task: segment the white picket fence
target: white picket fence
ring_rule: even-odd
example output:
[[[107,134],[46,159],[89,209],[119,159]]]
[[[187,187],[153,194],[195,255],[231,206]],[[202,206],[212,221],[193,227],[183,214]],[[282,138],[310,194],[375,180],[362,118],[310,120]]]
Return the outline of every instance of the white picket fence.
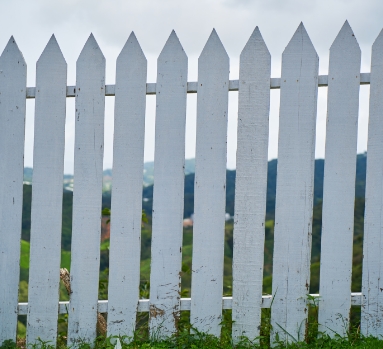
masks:
[[[361,332],[366,335],[383,336],[383,267],[382,232],[383,206],[383,31],[372,47],[371,73],[360,73],[361,51],[347,21],[330,48],[329,75],[318,75],[318,56],[303,25],[299,26],[283,53],[281,78],[270,78],[271,57],[259,31],[255,29],[241,54],[239,80],[229,80],[229,58],[216,32],[212,32],[198,60],[198,82],[187,82],[188,58],[173,31],[158,58],[157,83],[147,83],[147,61],[133,32],[129,37],[117,60],[116,85],[105,85],[105,59],[94,37],[90,36],[77,61],[76,86],[66,86],[67,64],[53,35],[37,63],[36,87],[26,87],[26,63],[12,37],[0,58],[0,342],[16,338],[17,314],[27,314],[27,343],[34,343],[38,338],[56,343],[58,313],[69,313],[68,344],[75,344],[80,340],[93,341],[96,335],[97,310],[108,313],[108,335],[133,335],[137,311],[150,312],[150,331],[164,338],[175,332],[180,310],[190,310],[190,322],[200,331],[219,336],[222,309],[232,309],[234,341],[243,335],[253,339],[259,335],[262,308],[271,307],[272,335],[290,341],[289,334],[302,339],[306,328],[310,275],[315,139],[318,86],[328,86],[328,106],[326,139],[319,310],[320,330],[333,336],[335,332],[343,336],[348,328],[350,305],[362,305]],[[351,294],[353,226],[359,91],[360,84],[370,84],[370,104],[362,293]],[[150,300],[139,300],[142,191],[146,94],[156,94],[155,162]],[[72,291],[70,302],[58,302],[66,97],[75,97],[76,103],[71,281]],[[197,126],[191,298],[180,299],[184,175],[186,102],[187,93],[197,94]],[[238,91],[239,101],[233,271],[233,297],[222,298],[226,176],[226,156],[228,91]],[[105,96],[115,96],[114,156],[108,301],[98,301],[98,294]],[[29,291],[29,302],[18,304],[18,295],[26,98],[35,98],[35,131]],[[272,296],[262,296],[269,122],[270,89],[280,89],[279,139]]]

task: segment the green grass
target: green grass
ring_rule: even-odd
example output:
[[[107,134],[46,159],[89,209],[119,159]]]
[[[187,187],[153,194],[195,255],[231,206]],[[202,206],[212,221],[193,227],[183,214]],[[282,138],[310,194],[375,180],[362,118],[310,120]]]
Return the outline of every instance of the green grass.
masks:
[[[29,241],[21,240],[21,245],[20,264],[20,268],[23,269],[29,269],[30,249],[30,245]],[[69,251],[61,250],[61,268],[65,268],[70,269],[70,262],[71,254]]]
[[[122,349],[145,348],[149,349],[162,348],[197,349],[202,348],[211,349],[252,348],[267,349],[271,346],[267,344],[256,344],[248,339],[244,339],[235,345],[232,342],[230,336],[224,335],[220,338],[215,337],[204,333],[197,333],[191,334],[186,330],[166,340],[143,339],[138,336],[132,339],[124,337],[120,337],[120,341]],[[298,348],[344,349],[349,348],[362,349],[374,349],[383,348],[383,340],[371,337],[363,337],[355,334],[347,338],[335,338],[323,337],[309,343],[304,342],[294,343],[287,345],[277,343],[273,348],[289,348],[293,349]],[[115,349],[116,337],[98,337],[92,345],[88,343],[80,343],[79,349]],[[41,342],[35,345],[31,345],[27,348],[34,349],[50,349],[54,347],[48,343]],[[18,346],[13,341],[6,341],[0,348],[1,349],[13,349],[20,348],[20,342]],[[63,339],[59,337],[57,348],[62,349],[71,348],[66,346]]]
[[[145,348],[164,348],[197,349],[202,348],[211,349],[252,348],[267,349],[271,348],[270,341],[270,321],[271,309],[262,309],[262,322],[260,330],[260,336],[252,341],[244,337],[239,343],[233,344],[231,334],[232,329],[231,310],[224,310],[221,325],[221,336],[218,338],[208,334],[200,332],[190,325],[190,312],[186,311],[182,311],[179,323],[179,331],[173,337],[163,340],[159,340],[154,336],[149,336],[148,323],[148,313],[137,313],[137,320],[136,331],[133,338],[123,337],[119,337],[122,349]],[[336,335],[334,339],[318,333],[318,324],[317,320],[318,308],[314,305],[309,308],[308,324],[305,341],[297,342],[286,345],[282,342],[278,343],[274,343],[274,348],[301,348],[326,349],[349,348],[364,349],[383,348],[383,338],[364,337],[360,334],[359,327],[353,326],[344,339]],[[79,349],[115,349],[116,337],[107,337],[99,336],[93,344],[85,343],[80,343]],[[59,334],[57,344],[57,349],[71,349],[66,344],[67,315],[61,315],[59,321]],[[54,347],[49,343],[40,342],[36,345],[27,347],[29,349],[51,349]],[[0,349],[16,349],[16,344],[9,341],[1,346]],[[23,348],[20,342],[17,349]]]
[[[270,309],[263,309],[261,335],[256,342],[245,339],[234,347],[231,338],[231,311],[224,311],[224,320],[222,324],[222,335],[220,339],[201,333],[191,331],[188,312],[181,312],[181,317],[179,333],[175,336],[165,341],[155,341],[148,336],[148,313],[140,313],[137,317],[137,329],[136,336],[130,344],[123,344],[122,349],[135,348],[237,348],[270,348],[269,338],[270,330]],[[351,316],[351,323],[353,327],[347,338],[339,338],[331,339],[327,337],[318,338],[317,308],[310,308],[309,323],[306,342],[294,343],[287,347],[281,344],[274,347],[279,348],[383,348],[383,340],[361,337],[358,328],[360,317],[360,308],[352,307]],[[141,247],[141,275],[140,298],[149,298],[150,283],[151,226],[145,225],[142,230]],[[192,245],[193,239],[192,228],[185,228],[183,236],[182,263],[182,290],[181,297],[190,297]],[[233,222],[227,222],[225,229],[224,274],[224,296],[231,296],[232,272]],[[269,219],[266,223],[265,242],[265,261],[263,291],[271,295],[272,278],[271,273],[273,246],[273,230],[274,222]],[[20,280],[19,301],[23,302],[27,301],[28,287],[29,252],[30,248],[29,242],[21,240]],[[361,268],[362,244],[361,235],[355,234],[354,245],[353,291],[360,291],[361,285]],[[311,282],[310,293],[316,293],[319,288],[319,258],[317,252],[313,257],[311,268]],[[66,349],[66,339],[67,315],[59,315],[59,332],[58,349]],[[101,268],[100,277],[100,299],[107,299],[108,266]],[[114,348],[110,338],[99,337],[92,345],[95,349],[108,348]],[[70,250],[62,250],[61,259],[61,267],[70,268]],[[26,317],[20,317],[18,332],[19,336],[25,336]],[[108,256],[109,252],[109,240],[104,240],[101,245],[101,252]],[[69,300],[65,290],[61,284],[60,289],[60,300]],[[0,347],[4,349],[15,348],[15,344],[9,343]],[[41,343],[36,348],[49,348],[49,343]],[[85,349],[92,347],[88,344],[82,344],[80,348]],[[360,232],[361,228],[356,227],[356,231]],[[317,223],[314,227],[320,227]]]

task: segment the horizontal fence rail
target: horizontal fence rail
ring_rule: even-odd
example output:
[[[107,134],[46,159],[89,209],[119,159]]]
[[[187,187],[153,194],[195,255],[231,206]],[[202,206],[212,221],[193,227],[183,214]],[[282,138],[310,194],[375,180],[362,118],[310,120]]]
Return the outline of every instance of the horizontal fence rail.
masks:
[[[140,299],[138,303],[137,312],[150,312],[150,299]],[[362,292],[352,292],[351,295],[351,302],[352,306],[360,306],[362,303]],[[191,298],[180,298],[180,311],[191,311]],[[273,297],[270,295],[263,295],[262,298],[262,308],[267,309],[271,307]],[[108,313],[108,300],[99,300],[98,303],[98,309],[97,309],[99,313]],[[232,297],[222,297],[222,310],[232,309]],[[67,314],[70,301],[60,301],[58,311],[59,314]],[[18,303],[18,315],[28,315],[28,303]],[[320,294],[310,294],[309,304],[313,305],[317,305],[316,301],[320,299]]]
[[[281,78],[270,78],[270,90],[279,90],[281,87]],[[156,82],[148,82],[146,85],[146,95],[156,95]],[[187,93],[197,93],[198,83],[197,81],[189,81],[187,84]],[[370,73],[360,73],[360,85],[370,85]],[[318,75],[318,87],[324,87],[328,86],[328,75]],[[116,85],[105,85],[105,96],[111,97],[115,96],[115,91]],[[232,92],[238,91],[239,85],[239,80],[229,80],[229,91]],[[66,93],[66,97],[76,97],[76,86],[67,86]],[[36,92],[36,87],[27,87],[27,94],[26,99],[35,98]]]
[[[198,82],[195,81],[191,82],[187,82],[187,93],[197,93],[198,86]],[[370,85],[370,73],[360,73],[360,85]],[[328,87],[328,75],[318,75],[318,87]],[[146,95],[156,95],[156,83],[146,83]],[[281,83],[281,78],[270,78],[270,89],[280,89]],[[234,92],[239,90],[239,80],[229,80],[229,84],[228,91]],[[109,84],[105,86],[105,96],[115,96],[115,84]],[[36,87],[27,87],[26,92],[26,98],[31,99],[35,98],[36,91]],[[67,86],[67,97],[76,97],[76,86]]]

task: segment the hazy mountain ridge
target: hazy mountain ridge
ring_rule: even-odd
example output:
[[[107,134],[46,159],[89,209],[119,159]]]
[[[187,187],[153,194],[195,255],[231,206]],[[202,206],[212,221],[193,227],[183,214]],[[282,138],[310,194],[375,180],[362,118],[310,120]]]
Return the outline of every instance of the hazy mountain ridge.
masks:
[[[275,203],[277,176],[277,158],[268,162],[267,196],[266,209],[266,213],[267,219],[274,219]],[[357,198],[364,198],[365,192],[366,170],[366,153],[357,155],[355,194]],[[184,193],[184,218],[189,217],[194,211],[194,172],[185,176]],[[315,162],[314,189],[314,206],[322,201],[323,197],[324,159],[317,159]],[[236,170],[226,170],[226,210],[230,215],[234,215],[234,203]],[[152,211],[153,189],[153,184],[143,188],[143,208],[150,217]],[[103,205],[110,208],[110,192],[105,192],[103,198]]]
[[[146,187],[152,185],[154,182],[154,162],[144,162],[143,177],[143,186]],[[103,171],[103,191],[106,192],[111,190],[112,186],[112,169],[107,169]],[[66,190],[72,191],[74,182],[74,175],[70,174],[64,174],[63,179],[63,188]],[[33,169],[29,167],[24,167],[24,184],[32,184],[33,173]],[[185,175],[192,173],[194,173],[195,163],[195,159],[185,159]]]
[[[184,218],[189,217],[194,211],[194,172],[195,159],[190,159],[185,161],[184,207]],[[267,196],[266,209],[267,219],[274,219],[276,189],[277,169],[277,158],[268,162]],[[358,154],[357,158],[356,173],[355,192],[356,197],[363,198],[365,194],[366,168],[366,154]],[[320,203],[323,197],[324,159],[316,159],[315,164],[314,189],[314,205]],[[230,215],[234,215],[234,204],[235,186],[236,170],[226,170],[226,210]],[[104,180],[103,207],[110,207],[111,199],[112,170],[104,170]],[[143,186],[143,208],[148,216],[151,216],[153,197],[153,184]],[[155,163],[151,162],[144,165],[144,184],[152,183],[154,178],[153,168]],[[73,190],[73,175],[64,175],[64,189]],[[31,168],[24,168],[24,179],[27,184],[31,184],[33,172]],[[65,183],[72,185],[68,187]],[[29,194],[29,190],[27,190],[27,197]]]

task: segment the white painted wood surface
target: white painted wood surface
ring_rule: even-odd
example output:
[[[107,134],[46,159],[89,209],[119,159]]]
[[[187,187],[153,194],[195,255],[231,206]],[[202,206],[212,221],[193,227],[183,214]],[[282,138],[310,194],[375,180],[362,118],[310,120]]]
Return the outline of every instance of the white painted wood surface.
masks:
[[[147,61],[137,40],[132,32],[117,60],[114,134],[112,198],[111,205],[111,229],[109,261],[109,282],[108,297],[109,301],[108,324],[108,335],[122,335],[133,336],[135,327],[137,307],[139,296],[140,269],[141,233],[142,205],[142,193],[144,150],[146,91]]]
[[[233,307],[232,318],[234,322],[232,328],[233,340],[237,343],[242,335],[252,339],[258,337],[261,319],[264,249],[267,181],[270,90],[271,56],[257,26],[240,55],[238,126],[235,196],[235,211],[233,240],[234,244],[233,253]]]
[[[358,113],[361,54],[359,46],[347,20],[330,48],[328,100],[323,196],[322,229],[320,280],[319,325],[319,330],[331,336],[337,334],[344,336],[348,330],[349,322],[352,261],[355,188]]]
[[[174,30],[167,41],[158,59],[157,66],[156,120],[155,139],[154,179],[153,196],[152,229],[150,292],[150,319],[149,323],[151,335],[163,338],[171,335],[176,332],[180,313],[182,248],[183,226],[184,192],[185,135],[188,59]]]
[[[54,36],[52,36],[37,63],[36,72],[36,90],[34,134],[33,181],[33,190],[31,216],[31,238],[28,298],[29,303],[27,323],[27,344],[34,344],[38,338],[56,344],[59,294],[58,294],[60,278],[59,277],[61,250],[62,205],[65,137],[66,94],[67,65]]]
[[[215,30],[213,30],[198,60],[197,128],[196,133],[195,185],[194,194],[194,219],[193,236],[191,308],[190,321],[196,329],[216,336],[220,336],[220,325],[222,314],[221,299],[223,291],[223,271],[226,185],[226,163],[229,71],[229,58]]]
[[[370,98],[368,140],[368,149],[366,183],[366,198],[363,247],[363,270],[362,291],[363,295],[361,313],[361,333],[366,336],[372,335],[376,337],[383,336],[383,264],[383,241],[382,237],[383,231],[383,208],[382,204],[383,196],[383,107],[383,29],[373,44],[372,50],[371,73]]]
[[[74,172],[73,212],[71,259],[71,284],[72,292],[70,300],[68,328],[68,345],[77,345],[81,339],[91,343],[96,338],[96,332],[99,268],[101,223],[101,212],[103,161],[105,86],[105,58],[92,34],[87,41],[77,61],[76,68],[76,94]]]
[[[19,277],[20,246],[22,213],[24,150],[25,115],[26,107],[26,80],[27,68],[23,57],[13,37],[11,37],[6,46],[0,58],[0,194],[0,314],[0,345],[7,339],[16,340],[18,291]]]
[[[238,218],[250,205],[253,195],[242,206],[239,198],[240,180],[251,181],[245,174],[241,177],[241,141],[253,136],[251,126],[261,133],[253,141],[264,144],[268,134],[261,132],[261,124],[251,124],[245,129],[242,116],[264,115],[259,100],[266,104],[267,98],[253,90],[246,96],[241,83],[251,87],[251,74],[260,77],[264,72],[263,90],[281,88],[281,122],[284,109],[292,116],[294,108],[306,108],[307,98],[300,97],[304,104],[293,95],[298,87],[304,95],[311,93],[309,88],[304,89],[302,79],[293,83],[282,74],[282,78],[266,78],[265,70],[255,68],[245,78],[242,72],[239,80],[228,80],[228,57],[214,31],[200,58],[199,82],[182,80],[182,98],[186,99],[186,93],[198,93],[196,200],[192,299],[179,300],[179,277],[173,270],[179,271],[181,253],[175,249],[182,244],[182,236],[175,233],[179,218],[171,219],[173,227],[163,233],[164,224],[160,217],[170,216],[161,204],[170,202],[173,197],[155,193],[155,222],[153,250],[159,252],[152,262],[173,282],[167,286],[153,269],[152,300],[138,300],[141,209],[141,187],[143,155],[145,94],[158,96],[159,105],[157,110],[159,143],[167,147],[164,127],[180,104],[168,105],[164,96],[169,89],[169,96],[176,95],[169,85],[180,88],[180,81],[166,81],[166,74],[159,76],[157,83],[146,83],[146,61],[137,42],[130,41],[132,50],[124,50],[120,58],[116,85],[105,85],[105,61],[93,37],[88,42],[78,62],[77,86],[68,86],[61,80],[65,62],[57,49],[54,53],[61,58],[51,62],[55,70],[47,78],[47,71],[37,73],[37,87],[26,87],[26,65],[12,37],[0,58],[0,279],[8,281],[0,284],[0,341],[15,337],[17,314],[29,314],[28,342],[32,343],[37,332],[47,340],[55,338],[55,318],[69,306],[64,302],[59,303],[53,291],[59,277],[55,273],[60,255],[52,250],[46,251],[48,245],[57,249],[59,245],[58,221],[61,190],[58,177],[62,166],[59,146],[63,146],[63,134],[54,136],[53,127],[63,133],[63,119],[50,117],[58,110],[58,115],[65,117],[65,97],[76,97],[75,197],[74,201],[72,284],[74,291],[70,305],[69,344],[75,344],[78,339],[92,340],[95,336],[96,310],[109,312],[109,333],[132,334],[136,311],[152,311],[165,304],[167,310],[191,310],[191,319],[197,329],[218,335],[221,310],[233,307],[233,334],[236,339],[245,331],[255,331],[260,307],[270,307],[271,297],[258,297],[254,288],[260,288],[261,260],[258,269],[251,267],[248,275],[258,273],[258,282],[241,285],[239,276],[260,255],[252,252],[250,258],[245,257],[252,247],[262,248],[263,231],[259,229],[260,239],[253,244],[244,238],[246,249],[234,255],[234,299],[222,298],[222,278],[224,222],[226,149],[227,91],[239,91],[240,105],[237,193],[236,213]],[[306,85],[329,86],[325,177],[324,192],[321,279],[320,330],[332,335],[335,331],[343,336],[348,326],[348,314],[351,304],[361,304],[361,294],[350,294],[356,142],[359,85],[371,83],[370,119],[364,254],[362,334],[382,335],[381,317],[383,312],[380,288],[382,171],[381,156],[382,150],[380,116],[382,93],[382,33],[374,44],[371,73],[360,73],[360,51],[350,26],[346,22],[331,49],[329,75],[312,76],[316,81]],[[116,132],[113,189],[110,297],[109,302],[97,302],[101,200],[104,96],[116,96]],[[22,198],[22,177],[24,144],[25,98],[36,98],[35,184],[32,220],[30,303],[17,305]],[[285,195],[294,212],[302,209],[303,214],[294,221],[294,229],[287,240],[276,239],[276,250],[282,250],[280,265],[285,268],[288,262],[288,292],[298,285],[296,294],[286,293],[284,305],[280,307],[277,296],[273,304],[273,322],[280,324],[279,318],[293,325],[296,320],[295,333],[301,332],[306,316],[301,311],[307,287],[302,281],[307,272],[308,248],[293,254],[283,246],[283,241],[300,241],[299,226],[305,221],[307,233],[311,228],[307,213],[312,201],[302,208],[302,197],[310,198],[310,191],[301,191],[299,197]],[[293,122],[286,125],[281,125],[280,148],[279,180],[295,187],[305,170],[305,158],[313,144],[308,141],[300,159],[293,161],[298,170],[290,181],[283,170],[288,146],[283,146],[283,139],[289,139],[295,145],[310,140],[312,129],[298,137]],[[283,236],[290,221],[284,218],[283,194],[277,194],[277,219],[276,236]],[[162,327],[164,336],[174,331],[176,318],[159,324],[166,316],[159,311],[159,316],[151,319],[152,334]],[[237,222],[235,238],[239,237],[240,224],[247,228],[251,219],[258,217],[260,223],[263,200],[257,200],[249,214]],[[176,164],[176,158],[165,159],[159,145],[156,154],[156,173],[170,164]],[[273,288],[278,297],[282,285],[286,285],[286,279],[277,277],[275,271]],[[182,193],[173,183],[159,187],[166,193]],[[257,160],[260,164],[266,151],[257,145],[252,151],[260,154]],[[295,273],[292,264],[301,259],[299,278]],[[164,267],[154,260],[170,256]],[[161,298],[162,290],[170,290],[171,294]],[[249,265],[239,263],[242,257],[250,261]],[[53,158],[49,163],[38,160],[45,157]],[[182,218],[182,204],[175,216]],[[40,260],[42,255],[49,255],[48,262]],[[169,146],[169,155],[179,151]],[[305,117],[301,122],[308,125],[311,119]],[[41,69],[50,62],[40,60]],[[248,110],[243,101],[246,97],[250,106]],[[260,181],[255,183],[260,191],[263,187]],[[308,237],[302,244],[307,247],[310,243]],[[263,167],[259,166],[253,170],[261,173]],[[293,334],[295,329],[281,326]],[[54,96],[60,99],[60,103],[53,103]],[[252,179],[262,177],[251,173]],[[182,202],[178,195],[174,202]],[[177,131],[169,128],[166,133]],[[165,184],[171,180],[163,178]]]
[[[282,69],[280,103],[277,179],[274,239],[272,292],[274,299],[271,309],[272,341],[278,334],[280,341],[289,342],[293,341],[290,335],[297,340],[304,340],[308,312],[307,296],[309,292],[310,274],[313,196],[314,182],[315,147],[318,77],[319,59],[310,39],[302,23],[301,23],[283,53],[282,58]]]

